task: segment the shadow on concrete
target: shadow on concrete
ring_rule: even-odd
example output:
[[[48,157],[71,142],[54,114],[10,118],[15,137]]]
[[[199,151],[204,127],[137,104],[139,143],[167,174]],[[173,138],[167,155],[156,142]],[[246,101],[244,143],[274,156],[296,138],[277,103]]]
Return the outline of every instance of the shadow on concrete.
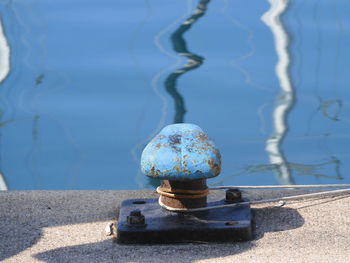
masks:
[[[18,254],[36,244],[43,236],[43,228],[67,225],[72,225],[72,230],[76,224],[109,221],[116,220],[116,208],[124,199],[139,198],[152,198],[158,196],[150,191],[22,191],[0,192],[0,261]],[[201,259],[215,258],[238,254],[256,247],[256,240],[262,238],[266,232],[284,231],[294,229],[303,225],[304,220],[295,209],[280,207],[254,209],[253,212],[256,223],[256,239],[249,242],[223,243],[219,244],[215,243],[160,245],[117,245],[111,238],[106,241],[60,248],[33,255],[38,259],[48,263],[75,262],[110,262],[113,258],[113,262],[152,262],[173,260],[178,261],[174,255],[180,255],[189,262]]]
[[[42,232],[40,223],[34,221],[32,222],[17,220],[13,218],[0,215],[0,262],[5,259],[15,255],[21,252],[37,243],[41,237]]]
[[[341,196],[339,197],[333,197],[333,199],[324,201],[324,200],[320,198],[321,199],[314,199],[317,200],[317,201],[311,204],[304,204],[301,202],[300,201],[300,206],[295,208],[298,209],[298,210],[311,207],[323,204],[326,204],[339,200],[350,198],[349,196]]]
[[[218,258],[238,254],[256,247],[256,240],[262,238],[266,232],[272,232],[290,230],[300,227],[305,223],[301,216],[295,209],[279,207],[269,208],[253,209],[253,213],[256,223],[256,236],[255,240],[247,242],[221,243],[201,243],[162,245],[121,245],[109,240],[101,242],[61,248],[52,250],[35,255],[36,258],[42,261],[50,263],[73,262],[162,262],[179,262],[177,255],[187,262],[193,262],[203,259]]]
[[[231,243],[215,244],[188,244],[166,245],[119,245],[110,240],[102,242],[91,244],[62,248],[45,252],[34,256],[41,261],[52,263],[65,262],[119,262],[123,263],[130,262],[140,263],[155,262],[193,262],[202,259],[225,257],[226,256],[241,253],[254,247],[254,242]]]
[[[280,207],[265,207],[267,208],[254,209],[252,210],[256,228],[255,231],[255,239],[259,239],[263,237],[264,233],[271,232],[276,232],[290,230],[295,229],[300,227],[304,224],[304,220],[300,214],[296,209]]]
[[[38,242],[43,234],[43,228],[48,227],[73,224],[96,222],[110,220],[116,218],[116,206],[123,200],[129,198],[131,193],[136,198],[153,195],[148,191],[5,191],[0,193],[0,261],[13,256],[29,248]]]

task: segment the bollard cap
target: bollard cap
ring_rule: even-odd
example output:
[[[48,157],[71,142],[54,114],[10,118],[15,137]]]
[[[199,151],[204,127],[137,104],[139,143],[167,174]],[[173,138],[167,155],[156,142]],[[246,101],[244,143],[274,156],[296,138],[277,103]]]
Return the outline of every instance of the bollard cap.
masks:
[[[214,177],[220,173],[221,167],[221,157],[219,151],[201,128],[196,125],[187,123],[169,125],[162,129],[160,133],[156,137],[152,139],[143,151],[141,158],[141,171],[147,176],[165,180],[185,180],[202,179]]]

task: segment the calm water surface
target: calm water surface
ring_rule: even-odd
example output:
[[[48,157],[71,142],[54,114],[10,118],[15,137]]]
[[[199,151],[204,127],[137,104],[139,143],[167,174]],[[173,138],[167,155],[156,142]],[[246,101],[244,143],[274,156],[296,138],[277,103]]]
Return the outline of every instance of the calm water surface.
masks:
[[[350,2],[345,0],[260,0],[212,0],[192,1],[178,0],[120,1],[94,0],[57,1],[39,0],[0,0],[0,156],[1,188],[16,189],[127,189],[152,188],[154,184],[139,172],[139,160],[142,150],[147,143],[163,126],[176,122],[188,122],[198,124],[214,139],[222,154],[223,168],[220,176],[207,182],[212,185],[225,184],[255,185],[281,184],[350,183],[350,48]]]

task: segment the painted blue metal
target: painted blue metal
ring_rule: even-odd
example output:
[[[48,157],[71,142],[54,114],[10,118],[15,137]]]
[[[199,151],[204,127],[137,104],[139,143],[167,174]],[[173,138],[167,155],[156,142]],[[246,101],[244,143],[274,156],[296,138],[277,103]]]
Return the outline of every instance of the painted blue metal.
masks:
[[[141,158],[141,171],[147,176],[153,177],[165,180],[189,180],[215,177],[220,173],[221,167],[221,157],[219,151],[201,128],[196,125],[187,123],[180,123],[166,126],[154,139],[152,139],[143,151]]]

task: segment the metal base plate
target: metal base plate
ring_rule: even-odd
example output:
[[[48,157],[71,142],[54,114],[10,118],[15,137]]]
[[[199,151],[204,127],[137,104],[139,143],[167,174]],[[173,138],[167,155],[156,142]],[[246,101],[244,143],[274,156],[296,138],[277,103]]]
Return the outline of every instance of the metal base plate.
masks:
[[[224,208],[192,213],[185,213],[171,212],[159,206],[158,199],[133,199],[123,201],[120,208],[117,230],[117,242],[127,244],[166,243],[211,241],[213,242],[232,241],[246,241],[252,239],[252,219],[250,205],[243,205],[233,208]],[[139,209],[145,218],[145,224],[135,225],[128,224],[126,218],[134,209]],[[224,199],[219,201],[211,202],[207,206],[227,204]]]

